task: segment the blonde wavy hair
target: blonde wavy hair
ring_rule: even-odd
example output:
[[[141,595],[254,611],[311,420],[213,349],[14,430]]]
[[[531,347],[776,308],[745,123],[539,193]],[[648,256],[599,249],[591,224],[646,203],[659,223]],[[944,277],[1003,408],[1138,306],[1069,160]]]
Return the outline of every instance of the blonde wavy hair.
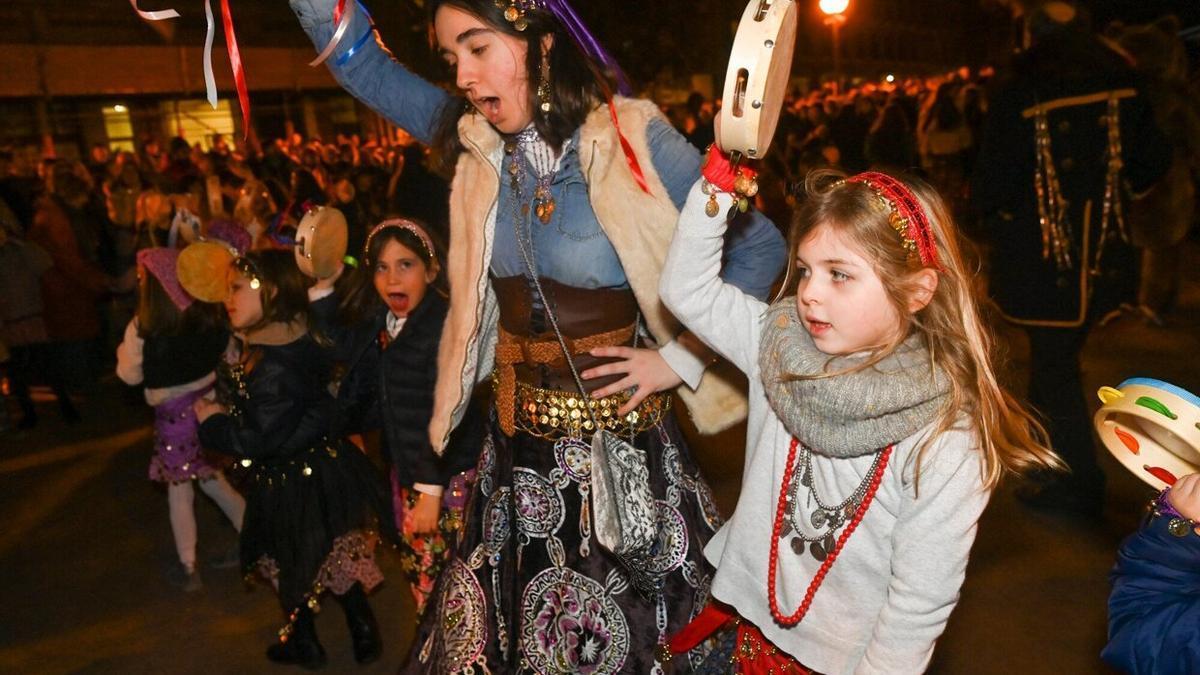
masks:
[[[909,300],[923,290],[919,272],[924,268],[916,253],[911,253],[889,221],[890,212],[867,184],[844,181],[844,173],[826,169],[810,172],[805,181],[806,199],[796,211],[789,233],[790,263],[776,300],[796,294],[799,282],[795,263],[800,244],[824,224],[849,237],[872,265],[882,281],[890,302],[903,322],[902,330],[888,343],[875,349],[870,358],[853,370],[867,369],[890,355],[914,332],[922,334],[930,353],[931,367],[942,369],[952,384],[944,408],[939,412],[936,428],[916,454],[916,476],[919,481],[921,459],[935,438],[953,427],[961,414],[973,420],[983,456],[983,483],[993,489],[1006,473],[1022,473],[1039,469],[1064,470],[1063,461],[1049,448],[1047,432],[1037,418],[1001,386],[996,375],[997,356],[994,333],[984,320],[974,281],[975,272],[966,266],[963,253],[965,245],[941,197],[927,184],[909,177],[892,176],[911,189],[926,213],[935,240],[940,264],[937,287],[927,305],[914,313],[909,311]],[[831,372],[816,377],[833,377],[843,373]]]

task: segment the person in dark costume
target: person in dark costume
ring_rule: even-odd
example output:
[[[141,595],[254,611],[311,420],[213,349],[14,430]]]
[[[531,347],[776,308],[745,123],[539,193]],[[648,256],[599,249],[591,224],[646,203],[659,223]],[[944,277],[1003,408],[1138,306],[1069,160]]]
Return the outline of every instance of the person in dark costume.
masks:
[[[1030,403],[1043,414],[1054,450],[1070,465],[1070,474],[1049,476],[1019,493],[1024,502],[1036,508],[1085,515],[1098,515],[1103,505],[1105,479],[1097,460],[1081,378],[1079,357],[1089,331],[1097,318],[1137,294],[1137,264],[1123,216],[1125,203],[1150,189],[1168,168],[1172,153],[1139,89],[1135,73],[1120,56],[1091,33],[1081,12],[1066,2],[1047,2],[1026,17],[1027,49],[1016,57],[1010,72],[1000,78],[991,100],[972,188],[973,201],[983,217],[990,246],[990,292],[1007,320],[1027,331],[1031,353]]]
[[[249,474],[246,512],[240,541],[242,571],[249,576],[260,575],[275,583],[288,623],[266,653],[269,660],[312,668],[323,666],[327,658],[315,632],[313,614],[325,589],[331,591],[344,608],[357,662],[377,660],[383,646],[366,594],[383,580],[373,556],[380,526],[387,528],[390,515],[386,500],[386,486],[367,457],[353,444],[329,435],[337,407],[327,388],[331,363],[330,354],[309,331],[306,282],[289,251],[251,252],[234,260],[226,309],[240,345],[228,355],[219,375],[217,401],[202,399],[195,404],[203,446],[235,457]]]
[[[357,268],[317,282],[309,292],[314,318],[334,341],[335,359],[342,374],[338,387],[339,424],[335,434],[356,434],[380,428],[384,455],[391,463],[392,503],[396,527],[400,534],[400,559],[416,601],[418,618],[423,612],[435,582],[446,561],[451,543],[462,526],[463,514],[485,432],[486,415],[481,401],[475,400],[440,457],[430,445],[426,427],[431,414],[437,370],[437,352],[448,307],[434,243],[422,225],[407,219],[388,219],[377,224],[366,237],[362,258]]]

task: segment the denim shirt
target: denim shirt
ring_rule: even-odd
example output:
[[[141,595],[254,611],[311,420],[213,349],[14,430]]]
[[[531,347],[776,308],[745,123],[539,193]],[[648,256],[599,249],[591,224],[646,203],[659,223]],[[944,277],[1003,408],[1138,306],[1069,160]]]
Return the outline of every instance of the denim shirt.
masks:
[[[580,133],[577,129],[550,187],[556,209],[548,224],[543,224],[530,212],[522,226],[530,233],[539,275],[581,288],[623,288],[629,286],[614,247],[603,234],[589,200],[587,182],[576,150]],[[337,59],[371,28],[361,12],[356,12],[344,39],[326,63],[339,83],[351,94],[423,143],[430,144],[443,105],[458,105],[447,92],[416,75],[395,60],[374,40],[368,40],[350,59],[339,65]],[[755,297],[765,299],[784,264],[787,248],[777,228],[761,213],[753,213],[739,220],[726,239],[722,279]],[[652,163],[676,208],[681,209],[693,184],[700,177],[700,154],[663,119],[652,120],[647,131]],[[489,269],[499,277],[523,274],[526,268],[516,243],[515,223],[520,214],[519,205],[514,205],[506,172],[499,189],[494,249]],[[290,5],[318,49],[323,49],[333,34],[332,17],[336,0],[290,0]],[[524,181],[520,189],[528,204],[536,182],[527,159],[522,155]]]

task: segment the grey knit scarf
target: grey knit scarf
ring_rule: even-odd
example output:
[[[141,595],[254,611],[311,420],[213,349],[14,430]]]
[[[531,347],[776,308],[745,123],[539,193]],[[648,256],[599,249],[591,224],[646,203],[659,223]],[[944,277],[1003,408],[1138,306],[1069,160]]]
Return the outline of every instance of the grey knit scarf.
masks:
[[[839,458],[862,456],[908,437],[934,421],[949,391],[949,380],[941,370],[931,368],[923,337],[916,334],[910,337],[892,354],[873,366],[859,371],[825,378],[796,380],[787,376],[807,376],[846,371],[868,360],[865,356],[832,357],[818,350],[799,319],[794,296],[774,303],[767,312],[760,346],[759,363],[764,389],[772,408],[790,432],[816,453]]]

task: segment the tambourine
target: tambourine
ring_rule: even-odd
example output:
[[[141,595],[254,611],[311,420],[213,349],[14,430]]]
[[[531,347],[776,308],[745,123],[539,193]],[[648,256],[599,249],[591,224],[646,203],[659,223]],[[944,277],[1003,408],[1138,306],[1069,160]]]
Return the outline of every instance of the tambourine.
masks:
[[[1148,378],[1133,378],[1121,383],[1118,388],[1104,387],[1097,392],[1103,404],[1094,417],[1094,425],[1105,446],[1123,466],[1146,483],[1159,490],[1172,485],[1178,477],[1200,471],[1200,397],[1170,383]]]
[[[727,154],[737,153],[746,158],[757,159],[765,156],[775,132],[790,76],[798,19],[798,12],[795,0],[751,0],[743,15],[736,34],[726,75],[717,141],[720,148]]]
[[[342,260],[346,253],[348,242],[348,228],[344,215],[335,208],[317,206],[308,211],[297,226],[294,251],[297,263],[301,271],[307,276],[320,279],[330,277],[336,273]]]

